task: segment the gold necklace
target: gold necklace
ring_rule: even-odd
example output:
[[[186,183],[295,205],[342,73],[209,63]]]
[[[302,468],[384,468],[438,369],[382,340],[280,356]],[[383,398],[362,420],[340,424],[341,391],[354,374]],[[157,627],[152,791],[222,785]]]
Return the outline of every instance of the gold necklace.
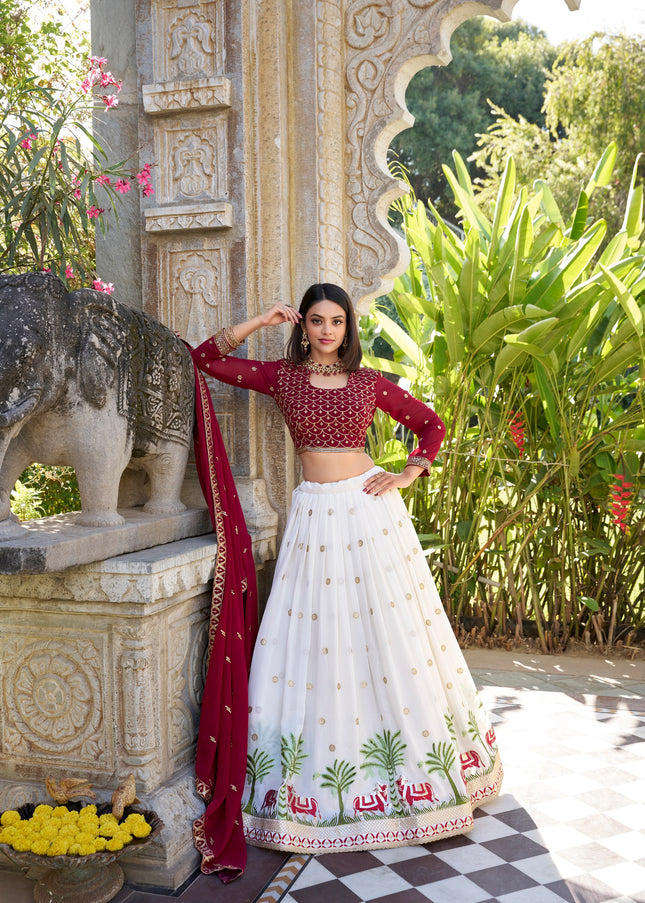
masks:
[[[303,366],[308,372],[320,374],[326,376],[330,376],[339,373],[345,372],[345,367],[342,360],[339,360],[332,364],[321,364],[314,361],[309,358],[303,362]]]

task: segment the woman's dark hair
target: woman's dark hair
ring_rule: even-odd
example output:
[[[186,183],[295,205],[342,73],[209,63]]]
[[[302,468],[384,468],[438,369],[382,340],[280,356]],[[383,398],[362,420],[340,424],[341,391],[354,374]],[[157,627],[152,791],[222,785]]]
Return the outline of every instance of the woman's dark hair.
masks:
[[[299,311],[303,318],[303,323],[309,309],[315,304],[325,299],[338,304],[346,314],[346,347],[338,349],[338,354],[349,371],[358,370],[362,358],[362,354],[356,317],[350,298],[343,288],[333,283],[318,283],[312,285],[305,291],[299,307]],[[287,359],[296,364],[303,362],[308,357],[301,344],[303,332],[301,323],[297,323],[294,327],[286,348],[285,355]]]

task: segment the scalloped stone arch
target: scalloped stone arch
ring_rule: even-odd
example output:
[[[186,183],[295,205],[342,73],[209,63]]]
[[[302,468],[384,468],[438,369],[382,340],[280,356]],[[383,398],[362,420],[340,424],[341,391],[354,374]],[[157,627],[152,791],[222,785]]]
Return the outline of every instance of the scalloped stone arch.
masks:
[[[409,259],[409,252],[403,241],[387,224],[387,212],[392,202],[405,193],[405,186],[389,174],[387,167],[387,150],[394,136],[414,122],[405,104],[405,92],[413,75],[426,66],[447,64],[451,59],[450,38],[455,29],[468,19],[485,14],[507,22],[518,0],[353,0],[347,0],[344,13],[345,77],[345,143],[346,153],[345,208],[346,238],[345,283],[358,309],[365,313],[372,299],[390,290],[395,276],[404,271]],[[562,0],[573,10],[579,8],[580,0]],[[322,226],[321,237],[325,234],[325,205],[321,205]],[[324,147],[319,147],[325,172]],[[327,8],[334,1],[326,0]]]

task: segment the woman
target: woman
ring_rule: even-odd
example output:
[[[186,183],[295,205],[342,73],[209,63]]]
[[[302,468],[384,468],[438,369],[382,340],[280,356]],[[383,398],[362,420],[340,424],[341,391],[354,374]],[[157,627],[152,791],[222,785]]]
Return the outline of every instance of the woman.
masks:
[[[286,421],[302,463],[304,481],[295,491],[269,598],[254,651],[249,684],[249,731],[246,785],[243,798],[244,834],[252,845],[298,852],[368,849],[413,844],[468,831],[473,826],[472,808],[499,792],[502,774],[493,732],[441,604],[416,534],[398,490],[427,474],[446,431],[438,415],[372,369],[360,368],[361,352],[354,312],[346,292],[334,284],[315,284],[305,292],[299,311],[283,303],[246,322],[226,329],[197,348],[193,359],[203,372],[225,382],[263,392],[274,399]],[[378,406],[421,438],[401,474],[390,473],[375,465],[364,451],[365,435]],[[294,325],[285,359],[274,363],[228,357],[256,329],[286,323]]]

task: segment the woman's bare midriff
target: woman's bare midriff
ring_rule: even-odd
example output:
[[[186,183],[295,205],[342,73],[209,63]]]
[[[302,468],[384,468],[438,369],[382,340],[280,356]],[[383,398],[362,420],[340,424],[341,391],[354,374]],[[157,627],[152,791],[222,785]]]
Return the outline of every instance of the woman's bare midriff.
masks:
[[[369,455],[362,451],[337,452],[317,451],[306,451],[300,453],[303,471],[303,477],[305,481],[321,483],[334,482],[357,476],[370,470],[374,465]]]

